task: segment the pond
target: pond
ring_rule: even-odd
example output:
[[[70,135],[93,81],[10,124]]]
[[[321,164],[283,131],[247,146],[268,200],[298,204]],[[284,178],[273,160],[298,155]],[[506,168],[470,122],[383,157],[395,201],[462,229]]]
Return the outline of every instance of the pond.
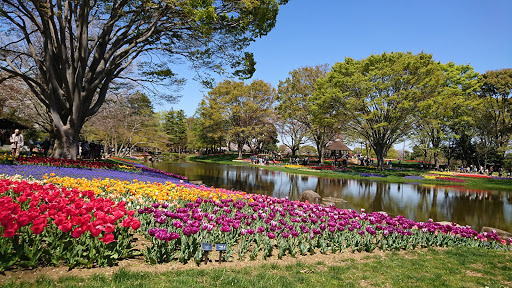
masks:
[[[155,163],[154,168],[186,176],[191,180],[200,180],[207,186],[211,186],[282,198],[287,197],[292,200],[297,200],[304,190],[313,190],[329,201],[334,202],[338,208],[359,210],[363,208],[368,212],[383,211],[391,215],[401,215],[416,221],[427,221],[431,218],[435,221],[448,221],[471,226],[478,231],[484,226],[488,226],[512,232],[512,192],[507,192],[467,189],[460,186],[441,186],[414,184],[402,184],[359,180],[333,179],[271,171],[257,167],[227,165],[193,162],[183,163]]]

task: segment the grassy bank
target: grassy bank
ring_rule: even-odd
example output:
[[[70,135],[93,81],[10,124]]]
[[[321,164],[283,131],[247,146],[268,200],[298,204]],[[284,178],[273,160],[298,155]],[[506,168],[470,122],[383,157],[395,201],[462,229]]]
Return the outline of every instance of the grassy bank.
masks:
[[[340,259],[325,260],[304,262],[299,259],[291,263],[274,262],[265,264],[244,265],[216,268],[220,264],[212,263],[208,269],[191,268],[162,272],[135,272],[120,268],[112,274],[105,273],[84,277],[72,277],[46,276],[40,277],[34,282],[18,282],[4,283],[3,287],[55,287],[206,287],[223,287],[227,286],[242,287],[437,287],[512,287],[512,253],[494,251],[479,249],[433,249],[367,254],[356,253]]]
[[[414,169],[418,164],[403,163],[402,170],[385,169],[384,171],[378,171],[373,167],[369,167],[354,165],[348,165],[352,172],[316,171],[309,169],[301,169],[287,168],[282,165],[268,165],[264,166],[241,162],[232,161],[238,157],[234,154],[219,154],[221,155],[203,156],[193,156],[186,158],[190,161],[221,164],[245,166],[251,166],[274,171],[280,171],[295,174],[307,175],[320,177],[378,181],[383,181],[393,183],[419,183],[435,185],[451,185],[464,186],[470,189],[487,190],[508,191],[512,191],[512,179],[502,179],[498,180],[492,179],[462,177],[466,181],[462,183],[443,180],[431,179],[411,180],[403,177],[412,175],[423,176],[432,172]],[[359,173],[367,173],[383,175],[387,177],[362,177]],[[330,166],[330,161],[325,164]],[[250,158],[248,156],[243,158]]]

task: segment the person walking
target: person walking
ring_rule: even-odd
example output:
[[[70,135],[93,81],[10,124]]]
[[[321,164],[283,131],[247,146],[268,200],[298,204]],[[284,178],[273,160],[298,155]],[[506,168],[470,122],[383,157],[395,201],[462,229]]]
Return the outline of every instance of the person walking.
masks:
[[[18,157],[20,151],[24,145],[24,140],[23,136],[20,132],[19,129],[15,129],[15,133],[11,135],[10,140],[12,151],[12,152],[13,157]]]

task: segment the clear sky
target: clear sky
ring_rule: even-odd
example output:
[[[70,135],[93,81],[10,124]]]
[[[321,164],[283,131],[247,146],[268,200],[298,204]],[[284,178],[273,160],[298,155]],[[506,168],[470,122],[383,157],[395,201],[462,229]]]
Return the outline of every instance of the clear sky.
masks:
[[[471,64],[477,72],[483,73],[489,70],[512,68],[512,0],[411,0],[393,1],[374,0],[356,1],[326,0],[290,0],[287,5],[281,6],[276,27],[266,36],[253,43],[249,49],[255,56],[257,70],[252,79],[261,79],[277,87],[279,80],[285,80],[291,70],[304,66],[312,66],[325,63],[332,64],[343,61],[345,57],[360,59],[365,58],[372,54],[395,51],[406,51],[431,53],[435,60],[445,63],[451,61],[457,64]],[[187,116],[192,116],[206,91],[192,79],[194,73],[185,69],[177,72],[188,80],[182,92],[182,98],[178,104],[160,106],[156,110],[183,109]]]

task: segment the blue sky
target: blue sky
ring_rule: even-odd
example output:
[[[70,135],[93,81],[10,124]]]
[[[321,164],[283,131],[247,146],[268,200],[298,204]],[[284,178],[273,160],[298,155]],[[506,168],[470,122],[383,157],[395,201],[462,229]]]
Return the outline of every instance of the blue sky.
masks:
[[[291,70],[304,66],[312,66],[325,63],[332,64],[343,61],[345,57],[360,59],[365,58],[372,54],[395,51],[407,51],[432,53],[435,60],[445,63],[451,61],[457,64],[471,64],[479,73],[504,68],[512,68],[512,0],[446,0],[442,1],[432,0],[383,1],[379,0],[354,1],[324,0],[290,0],[288,4],[281,7],[276,26],[269,34],[253,43],[249,49],[255,56],[257,70],[252,79],[260,79],[270,83],[276,88],[280,80],[284,80]],[[182,92],[182,98],[178,104],[160,106],[158,110],[183,109],[188,117],[193,115],[203,95],[208,92],[192,79],[194,73],[183,69],[178,71],[182,77],[187,78],[187,83]]]

